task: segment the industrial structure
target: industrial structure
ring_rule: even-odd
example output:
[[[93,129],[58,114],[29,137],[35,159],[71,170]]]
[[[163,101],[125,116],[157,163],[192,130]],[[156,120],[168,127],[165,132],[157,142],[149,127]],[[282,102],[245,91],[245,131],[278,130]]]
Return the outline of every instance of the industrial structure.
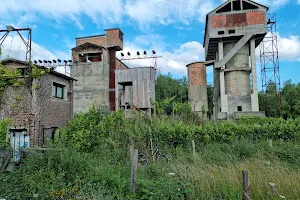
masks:
[[[201,117],[205,119],[207,118],[208,106],[207,89],[206,68],[204,62],[197,62],[187,65],[188,77],[189,77],[188,82],[188,98],[191,104],[192,111],[196,113]]]
[[[145,50],[142,57],[138,51],[136,59],[132,57],[129,51],[126,58],[122,52],[122,56],[119,60],[116,56],[116,52],[123,49],[123,34],[121,30],[117,28],[115,29],[106,29],[106,34],[86,37],[76,38],[76,47],[72,49],[73,63],[71,69],[71,76],[77,80],[74,84],[73,95],[74,113],[83,112],[87,112],[91,106],[95,105],[103,108],[104,107],[112,111],[116,111],[120,108],[136,109],[142,111],[146,114],[151,114],[152,108],[153,107],[151,102],[155,100],[155,79],[156,71],[154,67],[146,67],[128,68],[121,60],[144,59],[158,59],[154,50],[151,56],[147,56],[147,52]]]
[[[267,116],[272,116],[281,117],[282,113],[281,85],[280,76],[279,63],[278,46],[277,39],[276,16],[273,14],[269,14],[267,22],[267,27],[268,33],[265,37],[261,44],[260,52],[261,74],[262,83],[263,99],[262,105],[265,112]],[[269,101],[268,103],[269,95],[269,90],[273,90],[277,93],[276,98],[274,102],[275,104],[275,112],[270,114],[269,109]]]
[[[20,148],[25,147],[39,147],[45,145],[46,138],[53,140],[55,136],[55,132],[59,127],[66,126],[68,122],[73,116],[73,104],[72,91],[74,79],[70,77],[50,69],[49,73],[46,73],[38,78],[28,79],[28,83],[17,86],[6,86],[0,97],[0,119],[10,118],[13,120],[13,124],[10,128],[8,134],[9,139],[14,152],[14,160],[17,161],[20,155]],[[9,58],[1,61],[1,65],[5,68],[12,70],[19,70],[21,73],[19,78],[22,79],[28,77],[26,70],[30,64],[27,62]],[[35,66],[41,69],[46,69],[44,66]]]
[[[264,116],[264,112],[259,112],[259,108],[257,86],[256,61],[255,49],[261,42],[267,33],[267,28],[266,13],[269,8],[250,0],[229,0],[207,14],[204,40],[205,56],[205,66],[213,65],[214,79],[214,119],[221,119],[234,118],[244,114]],[[199,88],[199,93],[203,95],[198,104],[207,106],[205,90],[202,88],[206,85],[202,84]],[[199,73],[202,78],[205,74]],[[190,77],[191,80],[195,79]]]
[[[116,70],[116,98],[117,96],[116,103],[116,108],[122,108],[126,111],[128,109],[137,109],[144,112],[145,115],[151,116],[151,114],[154,110],[155,94],[155,89],[156,69],[153,67],[141,67],[137,68],[133,68],[125,70]]]
[[[115,84],[115,71],[117,68],[122,69],[127,69],[127,66],[120,62],[116,57],[116,52],[123,49],[123,32],[119,29],[107,29],[106,34],[86,37],[76,38],[76,47],[72,49],[73,64],[71,68],[71,76],[78,80],[74,85],[73,93],[74,105],[74,113],[83,112],[87,112],[92,105],[96,105],[101,107],[105,107],[113,111],[117,110],[115,102],[116,98]]]

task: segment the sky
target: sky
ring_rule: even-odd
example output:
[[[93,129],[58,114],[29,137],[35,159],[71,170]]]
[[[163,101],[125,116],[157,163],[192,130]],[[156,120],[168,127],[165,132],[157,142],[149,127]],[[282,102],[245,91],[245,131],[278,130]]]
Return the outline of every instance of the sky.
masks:
[[[1,0],[0,14],[0,29],[5,29],[6,24],[12,25],[16,28],[32,28],[33,43],[32,48],[33,59],[51,60],[59,58],[63,60],[71,58],[71,48],[75,47],[75,38],[86,36],[104,34],[104,29],[113,28],[120,28],[124,34],[124,51],[133,54],[137,51],[145,51],[150,52],[155,49],[157,55],[163,57],[158,59],[158,71],[166,75],[169,71],[174,77],[179,78],[187,75],[186,65],[192,62],[204,60],[203,40],[206,14],[227,0],[53,0],[49,1],[33,0]],[[255,1],[269,7],[269,12],[276,14],[277,22],[278,42],[280,65],[280,74],[282,83],[290,79],[295,83],[300,83],[300,0],[257,0]],[[20,39],[16,34],[10,33],[2,45],[2,59],[9,57],[25,60],[25,47]],[[146,60],[125,62],[130,67],[154,66],[154,60]],[[261,81],[259,55],[259,46],[257,52],[258,82],[260,86]],[[207,71],[208,83],[212,83],[212,68]],[[120,58],[120,51],[116,56]]]

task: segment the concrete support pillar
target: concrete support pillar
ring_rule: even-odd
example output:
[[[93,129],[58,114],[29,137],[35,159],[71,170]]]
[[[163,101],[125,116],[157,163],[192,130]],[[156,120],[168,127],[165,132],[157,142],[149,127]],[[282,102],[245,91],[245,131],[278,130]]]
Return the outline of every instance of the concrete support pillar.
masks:
[[[251,100],[252,112],[258,112],[259,110],[258,94],[257,89],[257,80],[256,63],[255,46],[255,39],[252,38],[250,41],[250,56],[252,72],[252,87]]]
[[[221,68],[219,72],[220,74],[220,92],[221,108],[221,112],[228,112],[228,99],[226,94],[225,93],[225,76],[224,69],[225,71],[225,66],[221,66]],[[220,61],[223,58],[224,54],[223,45],[223,41],[219,41],[218,45],[219,59]]]
[[[243,2],[244,1],[240,0],[240,7],[242,11],[243,9]]]

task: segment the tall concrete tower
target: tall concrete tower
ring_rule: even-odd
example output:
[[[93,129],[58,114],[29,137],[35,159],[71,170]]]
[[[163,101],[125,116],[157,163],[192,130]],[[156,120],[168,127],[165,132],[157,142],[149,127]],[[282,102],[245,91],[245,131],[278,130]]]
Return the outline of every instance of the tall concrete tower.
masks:
[[[266,12],[269,8],[250,0],[229,0],[208,14],[206,20],[206,24],[204,40],[205,54],[206,65],[214,65],[214,119],[223,119],[235,117],[246,114],[255,115],[264,115],[264,113],[260,113],[259,109],[257,87],[256,62],[255,49],[260,44],[267,32]]]
[[[76,47],[72,49],[73,66],[71,68],[71,75],[75,80],[73,90],[73,113],[87,112],[91,106],[95,105],[108,108],[113,111],[115,110],[116,93],[115,84],[116,80],[115,75],[115,70],[119,68],[128,68],[116,58],[116,52],[123,49],[123,32],[118,28],[114,29],[105,29],[106,33],[107,34],[76,38]]]

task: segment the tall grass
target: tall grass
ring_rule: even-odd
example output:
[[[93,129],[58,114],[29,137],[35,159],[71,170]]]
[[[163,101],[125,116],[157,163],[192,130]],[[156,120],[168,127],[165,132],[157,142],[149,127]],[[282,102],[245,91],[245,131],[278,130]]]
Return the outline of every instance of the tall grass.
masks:
[[[266,138],[252,136],[263,127],[252,120],[247,128],[245,120],[235,124],[233,122],[213,124],[192,123],[188,125],[181,119],[163,117],[152,120],[141,118],[125,121],[121,112],[110,115],[93,109],[89,113],[76,116],[69,124],[67,128],[60,130],[60,135],[53,146],[58,151],[36,152],[31,152],[25,160],[23,165],[12,173],[0,174],[0,187],[0,198],[17,199],[118,199],[180,200],[193,199],[241,199],[242,194],[241,175],[242,170],[248,170],[250,175],[252,199],[279,199],[282,195],[287,199],[298,199],[300,195],[300,175],[299,171],[300,161],[300,148],[296,140],[274,140],[272,148],[267,145]],[[150,162],[148,166],[138,168],[137,175],[137,190],[135,194],[130,194],[130,159],[128,145],[133,144],[140,150],[144,149],[148,137],[158,138],[160,150],[171,158],[170,163],[160,162]],[[196,139],[196,158],[191,155],[191,139]],[[286,122],[281,122],[284,126],[284,135],[288,135],[288,130]],[[246,130],[248,134],[243,135],[241,131]]]

